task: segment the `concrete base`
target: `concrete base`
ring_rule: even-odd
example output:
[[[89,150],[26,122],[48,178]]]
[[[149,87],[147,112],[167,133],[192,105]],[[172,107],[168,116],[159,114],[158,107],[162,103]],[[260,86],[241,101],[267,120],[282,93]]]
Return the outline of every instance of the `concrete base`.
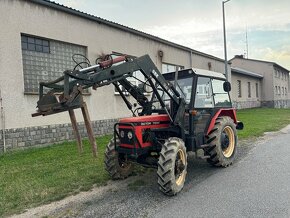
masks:
[[[238,108],[236,109],[253,108],[259,107],[274,108],[290,108],[290,100],[277,100],[273,101],[247,101],[239,102],[233,101],[233,107]]]
[[[233,107],[237,109],[253,108],[260,107],[261,107],[261,102],[259,101],[240,101],[238,102],[236,101],[231,102],[233,103]]]
[[[273,101],[263,101],[261,105],[262,107],[275,108],[290,108],[290,100],[275,100]]]
[[[58,143],[69,140],[76,140],[73,131],[72,126],[69,122],[69,124],[63,124],[43,126],[28,127],[24,128],[10,129],[5,129],[6,147],[7,150],[11,150],[19,148],[34,146],[49,145],[49,144]],[[109,119],[107,120],[102,120],[92,121],[92,125],[95,137],[96,136],[104,135],[113,133],[113,127],[116,122],[118,122],[118,119]],[[84,123],[80,122],[78,124],[80,135],[84,138],[88,137],[86,129]],[[0,134],[0,153],[4,152],[3,151],[3,147],[4,143],[2,134]]]

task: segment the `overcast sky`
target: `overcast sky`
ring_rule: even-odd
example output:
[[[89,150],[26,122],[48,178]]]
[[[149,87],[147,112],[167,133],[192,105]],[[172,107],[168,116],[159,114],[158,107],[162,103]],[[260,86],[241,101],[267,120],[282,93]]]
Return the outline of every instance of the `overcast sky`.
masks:
[[[224,59],[223,44],[222,19],[222,0],[127,0],[125,1],[117,0],[54,0],[56,2],[105,19],[163,38],[199,51],[219,57]],[[232,0],[225,4],[226,12],[227,45],[228,53],[228,60],[237,54],[246,54],[246,32],[248,40],[248,58],[265,60],[275,62],[290,70],[290,0]]]

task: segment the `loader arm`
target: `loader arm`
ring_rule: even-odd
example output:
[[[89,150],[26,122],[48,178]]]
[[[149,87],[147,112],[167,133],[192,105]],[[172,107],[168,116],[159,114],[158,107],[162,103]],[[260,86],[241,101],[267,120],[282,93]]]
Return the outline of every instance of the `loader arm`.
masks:
[[[185,108],[185,102],[173,85],[164,78],[150,58],[148,54],[141,57],[132,59],[121,56],[114,59],[103,61],[96,65],[79,70],[70,71],[70,70],[65,71],[63,76],[54,81],[45,83],[40,83],[39,90],[39,100],[37,104],[38,112],[31,116],[46,115],[62,112],[81,107],[83,101],[82,98],[82,90],[92,87],[95,89],[104,86],[112,84],[114,85],[120,94],[128,108],[133,112],[131,103],[126,98],[122,90],[118,89],[118,83],[123,86],[126,91],[133,97],[142,108],[142,112],[137,115],[150,115],[154,110],[152,107],[153,101],[157,99],[165,113],[167,113],[173,125],[180,125]],[[132,77],[133,72],[140,71],[144,76],[147,84],[146,85],[151,87],[152,91],[152,96],[146,95],[142,90],[128,81],[127,77]],[[161,95],[160,90],[168,95],[171,101],[172,106],[170,112],[166,107]],[[45,95],[44,93],[44,89],[49,89]],[[59,97],[55,94],[60,94]]]

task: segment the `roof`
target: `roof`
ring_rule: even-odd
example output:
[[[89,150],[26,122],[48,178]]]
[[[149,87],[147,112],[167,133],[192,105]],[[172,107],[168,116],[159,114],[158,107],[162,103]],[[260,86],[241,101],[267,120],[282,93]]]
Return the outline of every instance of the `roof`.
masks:
[[[212,77],[221,79],[225,80],[226,78],[224,74],[217,72],[207,70],[195,68],[192,68],[192,70],[196,75],[201,76]]]
[[[118,23],[107,20],[78,10],[57,3],[52,1],[46,0],[28,0],[31,2],[45,6],[57,10],[77,16],[94,21],[100,24],[104,24],[111,27],[125,31],[129,32],[136,35],[145,37],[152,40],[184,50],[209,58],[219,61],[224,61],[223,59],[192,49],[188,47],[184,46],[178,44],[158,37],[126,26],[122,25]]]
[[[237,73],[242,74],[248,76],[254,77],[262,79],[264,76],[250,71],[246,70],[236,67],[231,67],[231,71]]]
[[[288,72],[290,72],[289,70],[280,65],[276,63],[271,61],[267,61],[255,59],[251,59],[245,58],[241,55],[236,55],[236,56],[228,61],[230,62],[234,59],[241,59],[251,61],[259,62],[264,63],[268,63],[273,64],[274,67],[277,67],[282,69]]]

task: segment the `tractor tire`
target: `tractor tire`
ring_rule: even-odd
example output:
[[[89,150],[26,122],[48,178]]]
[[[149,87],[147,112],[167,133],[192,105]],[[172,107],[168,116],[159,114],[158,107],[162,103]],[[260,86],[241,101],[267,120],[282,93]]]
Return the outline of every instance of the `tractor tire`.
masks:
[[[108,144],[106,148],[105,155],[105,161],[104,159],[105,167],[106,171],[108,172],[112,179],[116,180],[119,179],[124,179],[128,177],[132,173],[133,169],[133,164],[127,160],[115,150],[114,140],[112,139]],[[117,140],[117,144],[119,144],[119,140]]]
[[[236,127],[233,121],[230,117],[226,116],[222,116],[217,118],[215,125],[206,138],[207,138],[207,143],[209,146],[205,150],[205,154],[211,156],[207,160],[208,163],[214,166],[227,167],[232,164],[236,156],[236,150],[238,138],[237,137],[237,132]]]
[[[186,148],[183,141],[179,138],[174,137],[170,138],[163,144],[158,163],[158,168],[157,172],[159,189],[165,194],[171,196],[175,195],[182,190],[185,180],[187,172],[187,157]]]

